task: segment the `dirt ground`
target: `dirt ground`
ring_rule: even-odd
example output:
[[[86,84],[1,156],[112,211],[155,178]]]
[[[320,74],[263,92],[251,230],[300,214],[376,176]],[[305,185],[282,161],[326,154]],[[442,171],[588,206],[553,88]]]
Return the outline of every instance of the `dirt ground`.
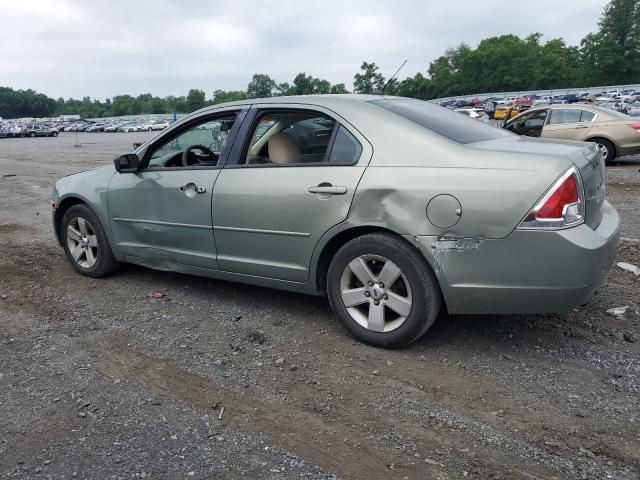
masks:
[[[0,478],[188,479],[330,479],[640,479],[640,277],[614,266],[602,291],[589,304],[564,315],[442,317],[422,340],[405,350],[389,351],[371,348],[354,341],[334,319],[324,299],[128,266],[112,277],[95,281],[76,274],[53,239],[50,206],[51,185],[59,176],[107,163],[149,134],[80,134],[81,147],[74,148],[74,134],[63,134],[58,138],[0,139],[0,467]],[[640,265],[640,159],[629,158],[608,169],[608,200],[618,208],[624,225],[618,260]],[[616,318],[605,310],[629,305],[625,314]],[[154,291],[167,294],[161,301],[149,297]]]

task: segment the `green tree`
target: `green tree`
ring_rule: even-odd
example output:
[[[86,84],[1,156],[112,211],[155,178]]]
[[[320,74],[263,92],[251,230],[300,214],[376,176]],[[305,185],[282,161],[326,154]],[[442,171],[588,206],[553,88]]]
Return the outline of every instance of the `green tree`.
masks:
[[[276,87],[276,83],[269,75],[265,74],[254,74],[251,81],[249,83],[247,89],[247,94],[249,98],[260,98],[269,97],[273,96],[273,91]]]
[[[204,107],[206,100],[205,93],[203,90],[195,89],[190,89],[187,96],[186,100],[188,111],[192,112],[199,109]]]
[[[640,75],[640,2],[636,0],[613,0],[605,6],[599,25],[599,32],[589,34],[581,41],[581,50],[583,69],[583,75],[587,83],[606,84],[620,84],[637,82]]]
[[[361,72],[354,74],[354,93],[369,94],[375,91],[381,91],[385,83],[384,77],[378,71],[378,66],[374,63],[363,62],[360,68]]]
[[[330,92],[332,94],[345,94],[349,93],[344,83],[340,83],[332,86]]]
[[[243,100],[247,98],[246,92],[242,91],[231,91],[215,90],[213,93],[213,99],[212,103],[215,104]]]

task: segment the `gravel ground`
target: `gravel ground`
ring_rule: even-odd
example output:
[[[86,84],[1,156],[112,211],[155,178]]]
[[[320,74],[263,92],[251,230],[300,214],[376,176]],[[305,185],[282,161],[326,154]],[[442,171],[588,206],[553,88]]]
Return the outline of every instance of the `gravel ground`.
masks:
[[[81,147],[74,149],[75,135],[63,133],[59,138],[0,139],[0,474],[0,478],[68,478],[123,479],[141,478],[374,479],[562,479],[638,479],[640,475],[640,278],[614,266],[602,291],[589,304],[564,315],[440,317],[428,335],[410,348],[396,351],[378,350],[353,341],[334,319],[324,299],[128,266],[109,279],[93,280],[76,275],[52,237],[49,199],[52,182],[62,175],[104,164],[149,134],[80,134]],[[618,260],[640,265],[640,158],[628,158],[609,169],[609,200],[618,208],[624,225]],[[629,305],[624,316],[611,316],[606,309]],[[154,291],[167,294],[159,301],[150,296]]]

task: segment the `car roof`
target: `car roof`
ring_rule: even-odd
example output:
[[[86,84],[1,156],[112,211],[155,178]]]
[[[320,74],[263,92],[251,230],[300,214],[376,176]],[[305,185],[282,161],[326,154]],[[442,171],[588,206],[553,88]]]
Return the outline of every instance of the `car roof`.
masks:
[[[223,103],[212,105],[199,110],[197,112],[204,112],[221,108],[238,105],[239,106],[257,104],[282,103],[303,104],[329,107],[337,102],[343,103],[356,102],[366,102],[374,100],[401,98],[405,97],[363,94],[324,94],[322,95],[278,96],[261,98],[249,99]]]

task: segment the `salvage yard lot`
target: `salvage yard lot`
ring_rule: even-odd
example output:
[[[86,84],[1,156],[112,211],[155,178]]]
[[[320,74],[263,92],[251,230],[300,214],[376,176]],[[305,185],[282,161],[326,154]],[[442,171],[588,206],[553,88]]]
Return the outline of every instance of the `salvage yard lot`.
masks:
[[[614,265],[601,292],[587,305],[564,315],[441,317],[425,337],[411,347],[395,351],[378,350],[353,341],[334,319],[325,299],[127,266],[110,278],[95,280],[76,275],[52,237],[50,197],[52,182],[60,176],[109,163],[114,156],[154,134],[128,134],[80,134],[81,148],[74,148],[75,134],[61,134],[59,138],[0,139],[0,452],[0,478],[214,478],[274,478],[418,479],[422,478],[527,479],[535,478],[638,479],[640,472],[640,278]],[[640,158],[626,158],[608,170],[608,198],[620,214],[624,231],[617,260],[640,266]],[[630,306],[621,319],[606,313],[607,308]]]

